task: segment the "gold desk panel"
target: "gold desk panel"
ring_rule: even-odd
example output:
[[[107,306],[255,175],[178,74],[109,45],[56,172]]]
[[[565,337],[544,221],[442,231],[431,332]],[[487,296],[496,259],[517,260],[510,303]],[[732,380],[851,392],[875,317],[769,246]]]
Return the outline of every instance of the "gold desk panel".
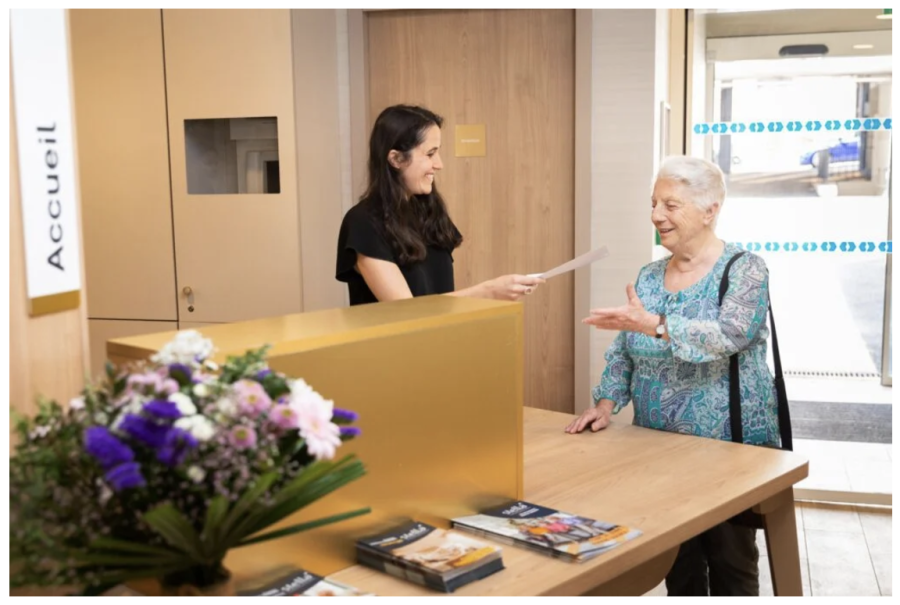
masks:
[[[368,469],[368,475],[299,512],[279,526],[367,506],[372,507],[372,514],[281,539],[277,548],[265,543],[234,550],[225,563],[244,577],[262,575],[281,565],[298,565],[323,576],[355,564],[354,539],[379,530],[406,517],[446,527],[448,518],[471,513],[508,498],[523,497],[523,313],[522,304],[445,296],[432,296],[199,328],[217,346],[215,361],[267,343],[272,345],[269,360],[271,369],[304,379],[337,407],[359,412],[362,436],[340,447],[337,455],[356,452]],[[174,336],[174,331],[108,341],[108,356],[117,363],[147,358]]]

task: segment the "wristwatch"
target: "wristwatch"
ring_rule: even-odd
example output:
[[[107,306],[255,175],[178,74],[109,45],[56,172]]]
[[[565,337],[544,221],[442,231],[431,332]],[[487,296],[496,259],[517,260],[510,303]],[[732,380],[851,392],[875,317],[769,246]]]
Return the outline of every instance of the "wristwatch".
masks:
[[[666,331],[666,326],[665,324],[666,318],[665,314],[660,314],[659,318],[659,322],[655,330],[655,336],[657,339],[661,338],[665,335]]]

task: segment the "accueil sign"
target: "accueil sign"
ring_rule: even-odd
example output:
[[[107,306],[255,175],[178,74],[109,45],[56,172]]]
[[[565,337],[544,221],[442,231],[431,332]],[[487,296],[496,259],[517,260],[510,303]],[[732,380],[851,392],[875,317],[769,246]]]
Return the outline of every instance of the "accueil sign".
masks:
[[[73,133],[67,21],[65,9],[29,10],[10,10],[12,81],[16,129],[29,313],[33,316],[77,308],[80,302],[81,266]]]

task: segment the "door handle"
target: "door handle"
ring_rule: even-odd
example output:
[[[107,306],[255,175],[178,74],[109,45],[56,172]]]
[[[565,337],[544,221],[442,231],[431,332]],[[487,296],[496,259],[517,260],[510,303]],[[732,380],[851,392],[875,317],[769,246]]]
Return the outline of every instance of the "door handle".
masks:
[[[187,298],[188,306],[188,312],[193,313],[194,311],[194,307],[193,302],[194,304],[193,289],[189,286],[185,286],[182,290],[183,295]]]

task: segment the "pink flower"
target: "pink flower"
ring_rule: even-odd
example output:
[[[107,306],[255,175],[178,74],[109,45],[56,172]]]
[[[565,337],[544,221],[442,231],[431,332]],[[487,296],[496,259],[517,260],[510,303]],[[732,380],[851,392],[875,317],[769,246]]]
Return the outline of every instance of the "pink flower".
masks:
[[[136,391],[142,394],[149,395],[162,395],[167,396],[179,391],[179,384],[173,379],[167,377],[167,370],[163,368],[158,371],[152,371],[141,374],[132,374],[127,380],[127,386],[129,391]]]
[[[244,413],[254,417],[267,410],[272,406],[272,401],[261,385],[257,382],[251,380],[243,379],[235,383],[233,387],[239,408]]]
[[[297,415],[299,432],[306,442],[307,449],[311,455],[318,459],[331,459],[334,455],[336,448],[341,444],[339,427],[331,421],[333,410],[333,402],[324,398],[301,379],[296,379],[290,382],[291,393],[290,398],[290,404]]]
[[[289,430],[298,428],[298,414],[289,404],[281,403],[272,408],[269,412],[269,418],[280,430]]]
[[[141,374],[132,374],[127,379],[127,387],[130,389],[134,389],[139,387],[143,387],[153,382],[157,375],[152,372]]]
[[[232,429],[230,437],[231,437],[231,443],[239,449],[247,449],[255,446],[257,441],[257,436],[255,430],[251,427],[240,425]]]
[[[299,402],[295,402],[293,409],[297,416],[297,423],[301,437],[306,441],[307,451],[317,459],[332,459],[336,449],[341,443],[339,426],[331,422],[331,408],[322,404],[317,404],[311,397]]]
[[[323,416],[310,416],[299,418],[300,434],[305,440],[308,452],[318,460],[334,458],[336,448],[341,444],[339,427]]]

